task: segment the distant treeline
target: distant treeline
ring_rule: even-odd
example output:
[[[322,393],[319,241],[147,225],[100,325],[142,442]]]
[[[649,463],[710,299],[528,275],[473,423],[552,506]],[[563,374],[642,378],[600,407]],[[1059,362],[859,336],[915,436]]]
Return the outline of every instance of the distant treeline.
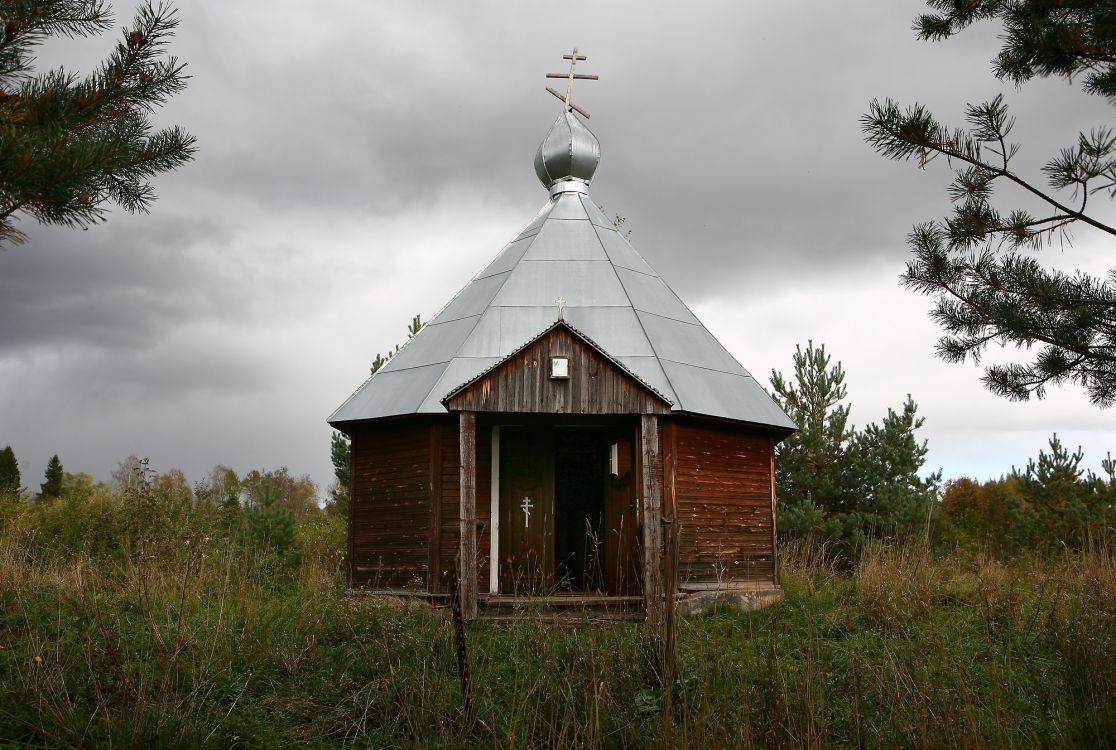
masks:
[[[11,453],[10,446],[0,453],[0,532],[34,539],[34,548],[43,555],[67,557],[83,554],[98,558],[140,555],[176,558],[183,544],[249,549],[280,567],[295,563],[304,552],[328,556],[338,565],[343,557],[346,508],[331,500],[320,508],[316,486],[308,476],[293,476],[285,466],[277,470],[251,470],[242,477],[229,467],[217,465],[205,479],[190,485],[182,471],[173,468],[161,474],[150,468],[147,460],[131,456],[120,463],[107,484],[84,473],[65,472],[57,463],[57,482],[51,485],[52,493],[31,493],[21,488],[9,469],[15,463],[3,459]]]

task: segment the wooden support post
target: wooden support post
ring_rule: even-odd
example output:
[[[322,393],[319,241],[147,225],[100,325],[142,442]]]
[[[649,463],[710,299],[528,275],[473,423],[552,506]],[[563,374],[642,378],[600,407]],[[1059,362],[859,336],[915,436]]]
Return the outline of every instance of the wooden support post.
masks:
[[[778,566],[777,507],[775,461],[775,442],[773,438],[769,438],[770,468],[771,496],[771,502],[772,546],[772,554],[773,584],[779,585]]]
[[[659,446],[656,414],[643,414],[641,420],[641,467],[643,531],[643,582],[645,606],[648,621],[656,624],[662,621],[664,600],[661,570],[662,540],[660,487],[655,475],[655,469],[659,462]]]
[[[459,432],[460,462],[460,514],[459,587],[463,617],[467,620],[475,619],[477,611],[477,589],[476,492],[476,417],[474,412],[460,412]]]
[[[355,506],[356,502],[355,491],[355,468],[356,462],[355,437],[350,435],[349,442],[350,456],[348,498],[347,549],[347,587],[350,589],[354,588],[355,554],[354,532],[355,528]]]
[[[668,420],[663,423],[662,432],[663,436],[662,455],[663,470],[662,509],[663,539],[662,537],[663,553],[662,574],[665,594],[669,597],[677,595],[679,586],[678,573],[678,543],[680,531],[677,521],[676,479],[677,473],[677,435],[676,424],[672,421]]]

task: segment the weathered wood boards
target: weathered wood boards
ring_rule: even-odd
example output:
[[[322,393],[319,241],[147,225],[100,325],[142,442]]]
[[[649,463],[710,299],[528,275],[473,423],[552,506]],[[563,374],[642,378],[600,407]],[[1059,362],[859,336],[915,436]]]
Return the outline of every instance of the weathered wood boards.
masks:
[[[428,582],[431,517],[430,488],[430,424],[424,423],[382,424],[356,431],[352,439],[350,523],[350,584],[356,587],[421,591],[426,589]]]
[[[498,568],[499,590],[503,593],[529,595],[546,593],[553,586],[555,574],[554,437],[552,428],[536,427],[503,427],[500,465],[500,524]]]
[[[609,359],[570,329],[558,324],[508,358],[496,368],[449,395],[444,403],[450,411],[565,414],[651,414],[668,412],[671,404]],[[569,377],[556,379],[551,377],[551,361],[553,357],[568,357]]]
[[[772,495],[774,489],[772,451],[773,442],[768,435],[740,427],[688,421],[678,423],[674,430],[673,481],[679,537],[679,566],[682,588],[706,588],[732,581],[775,582]]]

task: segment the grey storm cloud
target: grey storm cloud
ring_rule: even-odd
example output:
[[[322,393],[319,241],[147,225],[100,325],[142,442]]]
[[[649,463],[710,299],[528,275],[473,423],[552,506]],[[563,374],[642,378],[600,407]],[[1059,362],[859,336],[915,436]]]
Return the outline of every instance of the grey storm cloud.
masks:
[[[164,216],[152,221],[129,221],[126,230],[115,221],[83,232],[59,228],[34,228],[29,246],[8,249],[0,259],[0,351],[77,344],[91,348],[142,350],[165,328],[187,318],[222,309],[227,312],[237,301],[229,288],[209,283],[220,268],[207,268],[204,259],[189,253],[191,243],[205,237],[212,241],[221,237],[220,229],[209,222],[189,223]]]
[[[1036,82],[1016,92],[989,74],[996,29],[980,27],[942,45],[917,42],[910,28],[922,1],[785,4],[568,1],[564,6],[514,2],[198,2],[180,3],[182,26],[171,46],[192,76],[188,89],[157,115],[159,122],[181,124],[200,139],[197,161],[155,181],[160,198],[148,216],[112,215],[108,223],[83,232],[23,225],[31,240],[0,255],[0,444],[11,442],[37,473],[53,451],[70,467],[108,476],[114,461],[141,450],[198,478],[218,461],[244,468],[282,465],[329,482],[327,414],[365,377],[372,356],[397,342],[415,311],[430,317],[547,199],[533,174],[531,158],[559,108],[542,87],[574,44],[590,57],[583,68],[602,77],[574,88],[604,152],[592,192],[608,213],[625,215],[633,243],[693,307],[710,301],[727,310],[803,290],[841,291],[855,305],[864,269],[880,269],[882,288],[894,287],[906,258],[904,239],[912,224],[947,212],[948,169],[885,162],[863,143],[857,121],[873,97],[925,102],[949,124],[962,125],[963,105],[1006,92],[1031,168],[1074,138],[1078,127],[1110,122],[1112,108],[1060,81]],[[53,43],[40,60],[87,69],[112,41],[108,38]],[[136,3],[116,2],[118,21],[127,21]],[[829,311],[788,311],[821,324]],[[868,330],[879,313],[867,309],[856,324]],[[769,368],[742,355],[743,366],[761,374]],[[932,343],[919,343],[921,355],[932,364]],[[795,339],[777,346],[788,361]],[[927,302],[912,297],[920,321]]]

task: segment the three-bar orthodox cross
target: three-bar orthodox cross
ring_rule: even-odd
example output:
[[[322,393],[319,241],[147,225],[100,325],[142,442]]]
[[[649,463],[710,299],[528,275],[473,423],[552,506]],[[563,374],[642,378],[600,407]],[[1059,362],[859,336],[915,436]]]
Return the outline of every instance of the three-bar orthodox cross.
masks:
[[[531,499],[527,496],[525,496],[520,506],[524,514],[525,528],[529,528],[530,511],[533,506]]]
[[[563,79],[567,80],[566,92],[564,96],[549,86],[545,89],[563,102],[566,110],[574,110],[586,118],[590,117],[588,112],[574,104],[572,100],[573,81],[577,79],[590,80],[599,80],[597,75],[580,74],[576,73],[577,62],[588,60],[585,56],[578,54],[578,50],[575,46],[571,54],[563,55],[563,59],[570,61],[570,68],[568,73],[547,73],[545,78]]]

